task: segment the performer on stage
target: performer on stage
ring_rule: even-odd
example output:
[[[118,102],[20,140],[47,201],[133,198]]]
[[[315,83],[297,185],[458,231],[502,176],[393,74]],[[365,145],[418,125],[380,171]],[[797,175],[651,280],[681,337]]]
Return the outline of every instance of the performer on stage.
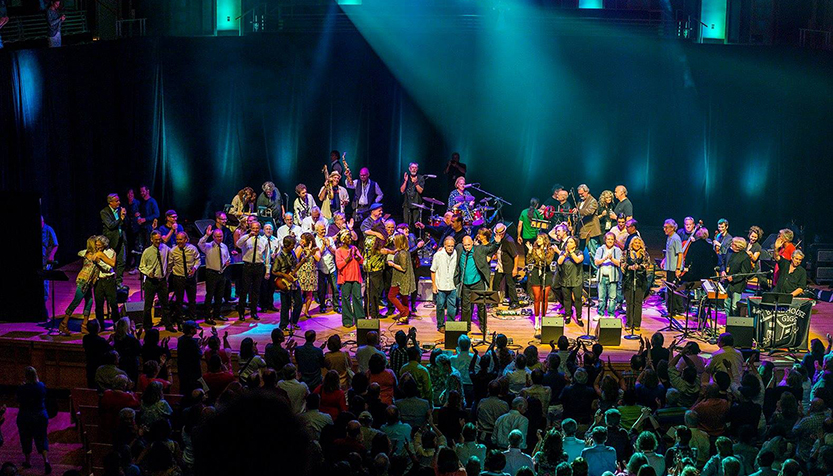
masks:
[[[460,154],[457,152],[453,152],[449,161],[446,166],[444,173],[448,179],[449,188],[454,188],[457,180],[460,177],[465,178],[467,166],[460,161]]]
[[[322,223],[317,223],[315,229],[315,246],[318,248],[321,258],[318,262],[318,293],[317,298],[319,305],[318,313],[323,313],[327,312],[327,307],[326,294],[329,289],[333,308],[341,312],[341,308],[336,280],[336,269],[335,256],[336,250],[335,237],[327,237],[327,227]]]
[[[211,313],[205,322],[210,325],[214,325],[216,320],[227,321],[220,313],[225,291],[225,279],[224,274],[226,267],[232,262],[228,247],[224,242],[224,234],[222,229],[213,229],[208,225],[205,235],[199,240],[198,247],[205,254],[206,274],[206,286],[204,304],[206,310],[211,309]]]
[[[469,222],[472,220],[471,212],[474,206],[474,201],[473,196],[469,201],[464,201],[467,194],[470,198],[472,196],[466,192],[466,180],[464,176],[459,176],[455,182],[455,189],[449,194],[447,207],[447,211],[457,212],[457,214],[463,213],[462,214],[464,221]]]
[[[354,220],[358,223],[362,224],[370,213],[371,204],[381,204],[384,195],[378,183],[370,179],[370,173],[368,168],[365,167],[360,170],[360,178],[355,180],[348,174],[347,176],[346,187],[355,191],[352,205],[354,212]]]
[[[188,234],[181,232],[176,235],[176,246],[169,253],[172,278],[171,278],[174,294],[174,300],[171,304],[171,319],[180,327],[185,320],[196,320],[196,275],[197,269],[200,265],[200,256],[197,247],[189,243]],[[187,293],[188,301],[187,319],[182,319],[182,313],[184,302],[184,298]]]
[[[153,308],[154,298],[158,298],[161,309],[161,323],[167,331],[172,332],[176,330],[168,319],[169,305],[168,299],[169,295],[167,281],[171,268],[169,253],[171,249],[162,243],[161,233],[153,230],[150,235],[151,246],[145,248],[140,259],[139,271],[145,276],[143,287],[144,295],[143,328],[146,333],[153,327],[151,313]]]
[[[781,273],[775,288],[775,292],[792,294],[794,297],[802,294],[806,288],[807,284],[807,276],[806,271],[801,265],[804,257],[804,253],[798,249],[793,250],[790,260],[781,255],[785,246],[784,242],[779,243],[776,239],[776,246],[775,251],[778,258],[778,263]]]
[[[693,217],[688,216],[684,220],[684,226],[682,229],[678,229],[677,233],[680,237],[681,241],[684,242],[691,239],[693,242],[693,238],[690,238],[693,233],[694,233],[696,225],[695,221]]]
[[[679,236],[676,232],[677,228],[677,223],[672,219],[668,219],[664,221],[663,229],[667,237],[665,249],[665,257],[663,261],[663,269],[666,275],[666,282],[673,284],[683,275],[682,244]],[[673,288],[669,286],[666,289],[666,296],[667,312],[670,317],[678,316],[682,311],[682,305],[681,298],[673,292]]]
[[[715,269],[718,265],[718,261],[717,256],[708,242],[709,230],[705,228],[701,228],[695,232],[694,239],[688,247],[688,251],[685,256],[685,266],[680,278],[680,282],[691,282],[703,280],[715,275]]]
[[[415,223],[416,228],[425,230],[439,244],[444,243],[446,237],[451,237],[454,239],[456,244],[461,244],[464,236],[468,236],[468,233],[464,227],[462,216],[451,212],[446,212],[443,216],[444,224],[437,226],[426,226],[419,222]]]
[[[780,275],[780,258],[784,258],[787,260],[791,260],[792,255],[796,248],[794,244],[792,243],[794,238],[794,233],[790,228],[779,230],[778,238],[776,239],[775,246],[776,252],[774,253],[776,262],[773,279],[776,286]]]
[[[139,204],[139,214],[136,218],[140,228],[138,239],[138,249],[143,250],[148,246],[150,233],[152,230],[152,223],[160,217],[160,210],[157,201],[151,195],[147,185],[140,185],[139,192],[142,200]]]
[[[271,270],[267,267],[260,287],[259,304],[260,310],[266,312],[277,312],[274,303],[275,283],[271,276]],[[281,247],[281,241],[274,235],[272,223],[265,223],[262,227],[263,233],[262,237],[266,239],[267,247],[267,255],[270,263],[274,261]]]
[[[598,201],[598,209],[595,211],[600,223],[602,233],[605,233],[615,226],[616,222],[616,217],[614,211],[614,196],[612,191],[608,190],[604,190],[600,195]]]
[[[310,318],[309,310],[315,293],[318,289],[318,263],[322,257],[319,250],[315,245],[315,238],[313,234],[305,231],[301,236],[300,245],[296,251],[299,261],[303,262],[297,272],[298,283],[301,291],[303,300],[301,316]]]
[[[297,197],[294,201],[293,207],[294,215],[294,224],[301,226],[304,219],[310,216],[312,209],[317,207],[314,197],[308,193],[306,185],[302,183],[296,185],[295,190]]]
[[[322,216],[319,207],[313,206],[310,210],[309,215],[304,218],[301,223],[301,227],[302,233],[314,233],[315,228],[316,224],[320,223],[326,226],[327,222]]]
[[[386,266],[386,252],[384,248],[387,241],[387,236],[383,223],[378,219],[374,221],[372,214],[363,222],[364,244],[364,255],[363,267],[367,277],[366,292],[367,317],[380,319],[379,309],[384,285],[384,270]],[[372,227],[364,230],[365,223]],[[380,204],[378,210],[382,210]]]
[[[566,239],[564,246],[557,259],[559,277],[558,281],[562,288],[563,316],[565,320],[565,325],[570,324],[572,316],[573,307],[575,307],[575,314],[576,322],[580,327],[584,325],[582,318],[582,292],[583,276],[582,263],[584,260],[584,253],[578,250],[578,242],[575,237],[571,236]]]
[[[516,285],[516,278],[520,269],[519,265],[520,257],[515,240],[505,234],[506,230],[506,225],[502,223],[498,223],[494,229],[496,234],[505,235],[497,251],[497,265],[492,284],[492,290],[502,291],[504,278],[506,283],[506,295],[509,301],[509,309],[513,310],[521,307],[518,301]]]
[[[393,304],[398,312],[394,318],[398,324],[408,324],[410,312],[409,303],[410,294],[416,289],[415,277],[408,244],[408,235],[398,234],[393,235],[394,252],[393,259],[386,263],[393,269],[391,278],[391,282],[387,297],[389,302]]]
[[[759,260],[762,249],[760,242],[763,238],[764,234],[763,230],[757,226],[753,226],[749,228],[748,237],[746,252],[750,259],[753,270],[760,271],[760,264]]]
[[[367,216],[361,223],[360,228],[362,232],[366,234],[378,225],[385,226],[382,218],[383,212],[384,214],[382,203],[374,203],[369,207]],[[386,235],[385,239],[387,239]]]
[[[455,270],[454,282],[461,290],[462,319],[467,320],[469,331],[471,327],[472,311],[472,291],[487,290],[490,274],[489,257],[495,253],[504,235],[500,234],[495,234],[495,241],[490,243],[491,231],[486,228],[481,228],[477,234],[477,246],[470,236],[465,236],[461,244],[456,247],[458,258],[458,263]],[[486,325],[486,307],[478,305],[478,317],[480,329],[485,335]]]
[[[322,216],[331,223],[334,213],[345,213],[347,205],[349,202],[349,194],[346,188],[340,185],[341,174],[337,171],[332,171],[329,175],[327,184],[323,185],[319,192],[318,197],[322,204],[321,209]]]
[[[518,222],[517,235],[519,244],[524,244],[525,240],[530,242],[526,248],[527,252],[532,246],[532,241],[535,240],[538,235],[539,230],[531,226],[532,220],[545,220],[539,209],[539,200],[534,197],[530,199],[530,203],[528,208],[521,212]]]
[[[350,232],[353,244],[358,239],[358,235],[353,229],[354,222],[351,218],[348,222],[344,213],[335,213],[333,217],[333,223],[329,225],[327,232],[327,236],[334,237],[343,231],[344,229]]]
[[[611,233],[613,233],[615,238],[615,242],[616,246],[622,250],[626,250],[625,244],[629,235],[627,227],[627,221],[623,215],[617,218],[617,225],[611,229]]]
[[[361,268],[363,261],[362,255],[356,247],[352,245],[354,232],[344,229],[338,233],[337,238],[339,245],[335,255],[336,265],[338,272],[338,283],[341,289],[342,317],[342,325],[349,328],[356,326],[357,320],[365,317],[361,295],[361,285],[362,281]]]
[[[551,289],[557,304],[563,312],[563,288],[561,284],[561,273],[558,272],[557,256],[561,254],[568,237],[570,236],[567,225],[563,223],[561,223],[551,230],[548,235],[551,240],[551,244],[554,248],[556,255],[556,270],[553,274]],[[544,305],[548,305],[547,301]]]
[[[749,276],[732,276],[738,274],[747,274],[751,272],[752,268],[751,261],[746,253],[747,243],[746,239],[739,237],[732,238],[731,250],[728,255],[725,268],[721,271],[721,275],[729,282],[726,287],[728,296],[724,302],[724,310],[727,317],[732,316],[736,316],[735,310],[737,305],[741,298],[741,294],[745,289]]]
[[[623,185],[619,185],[615,187],[614,192],[617,202],[613,210],[612,219],[624,215],[627,221],[633,218],[633,204],[627,196],[628,192],[626,187]]]
[[[285,207],[281,198],[280,192],[272,181],[267,181],[262,186],[263,192],[258,196],[256,204],[257,207],[265,207],[271,211],[271,215],[273,218],[279,216],[285,212]]]
[[[577,192],[581,200],[577,206],[577,210],[580,217],[580,221],[578,231],[579,241],[579,249],[582,253],[586,248],[591,257],[595,255],[595,251],[599,245],[599,238],[602,233],[598,217],[595,212],[598,208],[598,202],[590,193],[589,187],[585,184],[582,184],[577,187]]]
[[[289,235],[295,236],[296,240],[300,238],[302,231],[300,226],[294,223],[294,213],[288,212],[283,215],[284,225],[279,227],[275,236],[279,244],[283,244],[283,238]]]
[[[55,257],[59,245],[55,231],[52,227],[45,223],[43,216],[41,216],[42,259],[42,270],[51,270],[55,262]],[[46,308],[46,303],[49,297],[50,283],[47,279],[43,281],[44,289],[44,304],[41,309],[42,317],[47,320],[49,314]]]
[[[431,266],[432,291],[435,297],[436,320],[438,332],[444,332],[445,324],[448,320],[453,321],[456,315],[457,287],[454,281],[458,259],[458,254],[455,248],[457,244],[452,236],[448,236],[442,241],[442,245],[433,256]]]
[[[239,191],[231,201],[231,208],[229,209],[229,213],[234,214],[240,221],[245,214],[255,213],[255,206],[257,199],[257,195],[251,187],[245,187]]]
[[[630,244],[630,248],[625,252],[625,257],[622,261],[622,266],[624,273],[624,284],[623,288],[626,301],[626,328],[640,331],[642,316],[642,309],[645,293],[649,289],[648,270],[651,265],[650,257],[641,238],[635,237]]]
[[[551,243],[548,235],[541,230],[534,240],[531,251],[527,252],[526,259],[530,286],[533,293],[534,332],[536,337],[540,337],[542,318],[546,315],[552,279],[552,265],[555,258],[555,250]]]
[[[410,163],[408,172],[404,174],[403,181],[400,187],[400,193],[403,194],[403,221],[411,227],[413,227],[419,213],[419,209],[411,204],[423,204],[422,195],[425,185],[425,176],[418,173],[418,164],[414,162]]]
[[[175,246],[176,242],[176,234],[184,231],[184,228],[177,223],[178,215],[176,211],[172,209],[166,211],[166,221],[164,225],[157,228],[161,235],[162,241],[166,246],[171,247]]]
[[[248,224],[249,232],[238,239],[236,244],[242,251],[243,270],[237,309],[240,321],[244,321],[246,304],[248,297],[248,304],[252,319],[259,320],[258,307],[260,287],[270,263],[267,251],[268,243],[266,237],[260,236],[261,224],[252,216]]]
[[[64,318],[62,320],[59,329],[59,333],[66,336],[71,335],[68,326],[69,320],[82,299],[84,300],[83,323],[82,321],[81,332],[84,336],[88,333],[87,329],[87,325],[92,308],[93,300],[92,288],[98,275],[98,271],[92,259],[96,252],[96,237],[92,236],[87,239],[87,246],[85,250],[79,251],[78,256],[83,257],[83,264],[81,269],[76,277],[76,289],[74,297],[72,301],[66,309]]]
[[[621,280],[620,267],[622,253],[620,249],[615,246],[615,234],[608,232],[604,238],[604,245],[598,248],[594,256],[594,261],[597,267],[598,299],[598,315],[600,318],[603,313],[606,317],[613,315],[615,318],[615,310],[617,299],[618,284]]]
[[[103,236],[107,237],[110,247],[114,252],[116,256],[116,263],[115,284],[118,289],[122,284],[123,276],[126,259],[126,237],[123,230],[123,226],[126,214],[126,209],[120,206],[120,200],[118,195],[114,193],[107,196],[107,206],[101,210],[100,215],[103,227]]]
[[[721,268],[726,267],[727,255],[731,247],[733,237],[728,232],[729,225],[728,220],[721,218],[718,222],[717,226],[718,228],[713,244],[715,252],[718,256],[718,263]]]
[[[98,271],[98,275],[94,286],[95,306],[96,318],[99,322],[101,328],[104,329],[104,302],[106,301],[109,307],[110,312],[110,316],[115,324],[120,318],[116,293],[116,279],[114,270],[117,264],[116,252],[109,245],[110,241],[105,235],[99,235],[96,239],[96,253],[91,260],[96,264]]]
[[[279,328],[285,332],[289,325],[297,329],[301,313],[302,303],[302,296],[297,281],[291,281],[285,290],[279,292],[281,301]],[[271,269],[272,273],[272,279],[280,273],[291,276],[295,270],[299,262],[296,253],[296,240],[294,236],[286,236],[283,240],[281,249],[276,258]]]

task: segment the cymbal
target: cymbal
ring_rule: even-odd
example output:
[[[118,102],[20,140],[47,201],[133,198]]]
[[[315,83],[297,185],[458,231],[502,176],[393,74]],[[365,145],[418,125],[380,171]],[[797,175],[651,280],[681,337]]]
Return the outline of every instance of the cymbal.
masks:
[[[441,206],[445,205],[445,203],[436,199],[428,197],[423,197],[423,201],[431,204]]]
[[[410,206],[415,208],[419,208],[425,210],[430,210],[430,208],[424,205],[416,203],[410,203]]]
[[[474,200],[476,198],[471,195],[466,194],[468,195],[464,195],[455,197],[455,202],[460,203],[470,202]]]

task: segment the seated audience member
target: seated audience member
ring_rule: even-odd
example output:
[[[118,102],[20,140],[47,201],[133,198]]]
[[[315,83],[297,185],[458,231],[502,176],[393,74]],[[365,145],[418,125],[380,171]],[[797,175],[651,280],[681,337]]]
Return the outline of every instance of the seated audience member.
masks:
[[[588,470],[588,476],[601,476],[605,471],[615,472],[617,465],[617,459],[616,450],[612,447],[605,445],[608,435],[607,427],[596,427],[591,430],[591,437],[594,445],[583,450],[581,457],[587,462]]]
[[[492,434],[492,442],[497,448],[504,449],[508,449],[509,445],[509,434],[514,430],[519,430],[522,435],[526,435],[528,430],[529,421],[524,415],[527,408],[527,401],[521,397],[517,397],[512,400],[512,408],[509,412],[501,416],[495,421],[494,430]],[[520,446],[521,450],[526,448],[526,442],[522,441]]]

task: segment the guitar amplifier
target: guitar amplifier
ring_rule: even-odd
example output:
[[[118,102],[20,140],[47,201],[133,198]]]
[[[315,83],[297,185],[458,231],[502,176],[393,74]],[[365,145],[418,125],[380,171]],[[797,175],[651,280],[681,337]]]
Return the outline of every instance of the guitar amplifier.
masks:
[[[622,321],[618,318],[600,318],[597,327],[598,343],[604,346],[621,346],[622,328]]]
[[[444,349],[448,350],[452,350],[456,348],[456,345],[460,336],[468,333],[468,322],[464,321],[446,321],[445,325],[444,344]]]
[[[729,316],[727,319],[726,332],[731,334],[734,338],[734,348],[751,348],[752,346],[755,332],[754,321],[753,317],[747,317]]]
[[[541,344],[546,343],[558,341],[558,340],[564,333],[564,317],[543,317],[542,321],[541,336]]]
[[[428,278],[420,278],[417,283],[417,301],[424,302],[434,302],[434,296],[430,277]]]
[[[366,336],[368,332],[372,331],[379,332],[380,328],[380,321],[377,319],[358,319],[357,322],[356,338],[358,345],[366,345],[367,341]]]

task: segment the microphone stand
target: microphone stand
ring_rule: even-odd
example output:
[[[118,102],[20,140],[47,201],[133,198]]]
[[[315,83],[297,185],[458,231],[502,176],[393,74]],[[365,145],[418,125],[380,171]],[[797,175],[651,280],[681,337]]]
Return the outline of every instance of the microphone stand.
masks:
[[[634,310],[630,307],[634,305],[635,298],[636,284],[636,270],[632,270],[633,272],[633,277],[631,293],[631,301],[626,310],[626,314]],[[631,316],[631,320],[629,328],[630,333],[623,337],[628,340],[633,340],[638,339],[641,337],[634,334],[634,324]],[[627,257],[626,262],[627,264]]]
[[[590,317],[591,307],[590,305],[591,281],[588,275],[587,282],[587,290],[588,302],[586,306],[587,312],[586,334],[579,337],[581,339],[594,341],[597,340],[597,336],[590,334],[590,324],[591,320]],[[591,269],[588,262],[588,267],[592,272],[592,267]]]
[[[472,184],[471,188],[480,192],[499,202],[501,202],[506,205],[511,206],[512,206],[512,204],[504,199],[493,194],[482,189],[478,186]]]

